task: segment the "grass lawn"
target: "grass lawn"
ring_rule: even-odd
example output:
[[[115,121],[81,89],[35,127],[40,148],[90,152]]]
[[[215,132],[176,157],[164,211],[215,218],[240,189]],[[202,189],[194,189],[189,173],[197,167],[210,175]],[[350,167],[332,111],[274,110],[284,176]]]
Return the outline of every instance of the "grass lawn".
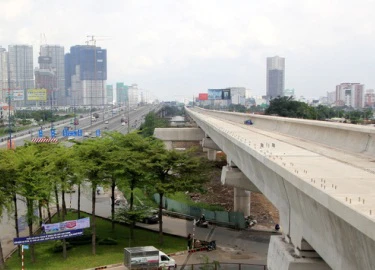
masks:
[[[35,244],[36,263],[31,263],[30,250],[25,250],[25,269],[51,270],[56,269],[62,270],[65,269],[84,269],[111,264],[122,263],[124,258],[124,248],[131,246],[154,246],[167,253],[169,253],[186,249],[186,239],[164,235],[164,243],[162,247],[158,242],[159,237],[159,233],[137,228],[134,232],[134,239],[130,240],[129,230],[128,226],[116,224],[115,232],[111,232],[111,222],[97,217],[96,222],[97,234],[100,239],[110,237],[118,241],[118,245],[113,246],[109,245],[97,245],[96,250],[96,255],[92,255],[91,250],[91,244],[80,246],[75,246],[71,249],[67,251],[67,259],[63,260],[62,253],[52,253],[51,249],[53,245],[54,241],[43,242]],[[6,269],[21,269],[21,259],[15,252],[10,259],[6,261]],[[68,213],[67,220],[72,220],[77,218],[77,213]],[[83,214],[83,217],[90,216]]]

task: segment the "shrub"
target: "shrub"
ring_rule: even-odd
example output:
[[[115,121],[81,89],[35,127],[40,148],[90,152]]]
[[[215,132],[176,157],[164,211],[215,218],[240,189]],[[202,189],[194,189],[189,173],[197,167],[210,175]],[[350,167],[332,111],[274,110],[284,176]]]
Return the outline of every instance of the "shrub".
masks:
[[[108,238],[102,239],[98,241],[98,244],[101,245],[117,245],[118,243],[118,241],[109,237]]]
[[[59,240],[57,240],[52,247],[51,250],[54,253],[59,253],[63,251],[63,241]],[[66,249],[68,250],[72,248],[72,245],[68,242],[66,242]]]

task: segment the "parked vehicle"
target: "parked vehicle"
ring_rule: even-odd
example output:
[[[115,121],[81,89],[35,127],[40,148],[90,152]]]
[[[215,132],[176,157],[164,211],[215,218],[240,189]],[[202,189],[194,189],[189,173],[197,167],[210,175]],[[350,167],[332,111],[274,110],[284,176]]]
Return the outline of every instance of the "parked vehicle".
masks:
[[[246,125],[253,125],[253,123],[251,119],[247,119],[249,120],[245,120],[244,123]]]
[[[176,269],[177,267],[176,261],[161,251],[152,246],[145,246],[143,247],[134,247],[124,248],[124,265],[129,269],[155,269],[159,268],[166,269]]]

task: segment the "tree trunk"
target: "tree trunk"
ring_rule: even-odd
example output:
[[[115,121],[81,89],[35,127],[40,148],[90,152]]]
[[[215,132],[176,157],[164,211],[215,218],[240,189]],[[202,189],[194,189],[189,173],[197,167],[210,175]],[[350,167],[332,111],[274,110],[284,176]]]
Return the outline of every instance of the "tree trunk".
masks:
[[[77,211],[78,215],[78,219],[80,219],[80,204],[81,200],[80,202],[81,198],[81,184],[78,184],[78,194],[77,198],[78,196],[77,209],[78,207]]]
[[[62,197],[62,212],[65,212],[61,215],[65,215],[63,216],[67,215],[66,203],[65,196],[65,191],[63,190],[61,191]]]
[[[160,198],[159,205],[159,211],[158,215],[159,219],[159,241],[162,246],[163,243],[163,223],[162,219],[163,215],[162,217],[163,201],[163,195],[164,195],[163,193],[159,193],[159,200]]]
[[[18,212],[17,201],[17,197],[16,193],[13,193],[14,212],[15,226],[16,233],[16,237],[19,238],[19,234],[18,217]],[[19,244],[18,247],[18,255],[21,256],[21,249]]]
[[[92,254],[95,255],[96,253],[96,226],[95,222],[96,222],[95,210],[96,196],[96,190],[97,186],[93,184],[92,187],[92,222],[91,226],[92,230]]]
[[[29,236],[31,237],[33,234],[33,218],[32,218],[34,214],[33,211],[33,200],[29,199],[26,200],[27,204],[27,218],[29,230]],[[30,244],[30,249],[31,259],[34,264],[35,262],[35,253],[34,244]]]
[[[134,186],[135,185],[131,184],[130,202],[130,208],[129,208],[131,212],[133,210],[134,196]],[[135,221],[133,218],[131,221],[130,234],[131,241],[133,238],[134,240],[134,235]]]
[[[112,178],[111,193],[111,211],[112,230],[113,233],[115,230],[115,190],[116,182],[114,178]]]
[[[39,216],[39,226],[41,227],[43,223],[42,207],[42,205],[41,200],[38,200],[38,204]]]
[[[56,205],[58,220],[60,220],[60,208],[59,204],[58,191],[57,186],[55,183],[54,189],[56,201]]]
[[[52,219],[50,209],[49,201],[48,200],[46,205],[47,207],[48,219],[48,223],[51,223]]]
[[[0,240],[0,269],[3,269],[1,270],[5,269],[5,262],[3,256],[3,252],[1,242]]]
[[[64,237],[63,242],[63,258],[66,259],[67,257],[66,243],[66,239]],[[62,221],[62,222],[65,221],[65,213],[64,208],[61,213]],[[64,197],[64,191],[62,191],[63,199]],[[64,202],[64,200],[62,201]],[[64,207],[64,203],[63,204]]]

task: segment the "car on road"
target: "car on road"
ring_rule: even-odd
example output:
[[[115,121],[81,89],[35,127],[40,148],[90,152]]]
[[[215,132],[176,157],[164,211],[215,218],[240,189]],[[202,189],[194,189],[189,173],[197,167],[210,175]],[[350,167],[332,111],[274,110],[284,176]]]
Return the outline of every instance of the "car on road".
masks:
[[[105,124],[109,124],[109,121],[107,120],[106,119]]]
[[[151,211],[146,211],[141,217],[140,222],[147,224],[157,224],[159,221],[159,219],[157,210],[153,210]]]
[[[68,141],[75,140],[75,137],[71,136],[70,135],[67,139]]]
[[[122,122],[121,125],[124,126],[125,126],[125,122]]]

